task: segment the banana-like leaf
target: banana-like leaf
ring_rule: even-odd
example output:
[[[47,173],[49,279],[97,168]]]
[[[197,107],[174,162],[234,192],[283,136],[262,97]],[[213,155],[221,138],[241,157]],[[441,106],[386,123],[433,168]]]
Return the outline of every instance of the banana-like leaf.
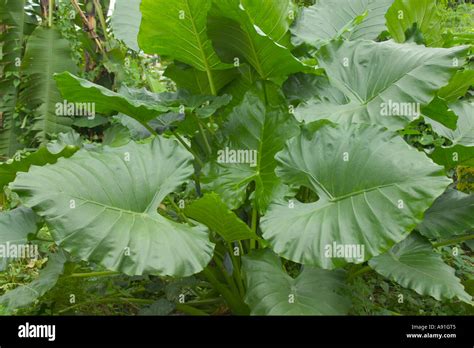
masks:
[[[10,188],[18,193],[23,202],[46,220],[55,241],[74,256],[99,263],[109,269],[120,271],[129,275],[149,274],[179,276],[187,276],[201,271],[212,257],[213,244],[209,242],[207,228],[201,225],[193,227],[172,221],[158,214],[157,209],[162,200],[169,194],[177,190],[193,173],[192,157],[176,140],[156,138],[154,142],[140,145],[132,142],[123,147],[109,148],[105,147],[103,153],[81,150],[69,159],[62,158],[55,164],[43,167],[32,167],[28,173],[19,173]]]
[[[387,27],[393,39],[397,42],[402,43],[406,41],[406,33],[415,23],[421,33],[427,46],[441,46],[443,41],[441,34],[441,19],[437,9],[437,0],[396,0],[386,14],[387,23]]]
[[[203,197],[187,206],[184,210],[185,215],[197,221],[206,225],[220,235],[228,242],[247,239],[257,239],[257,237],[243,221],[237,217],[235,213],[229,210],[225,204],[217,194],[213,193],[203,195]]]
[[[61,140],[57,141],[54,141],[46,145],[41,145],[35,152],[14,158],[4,163],[0,163],[0,188],[8,184],[14,180],[18,172],[27,172],[32,165],[41,166],[54,163],[61,157],[71,157],[79,148],[78,144],[69,144]]]
[[[276,165],[274,158],[275,154],[283,148],[286,140],[297,134],[298,130],[296,122],[286,106],[283,96],[279,94],[272,84],[268,83],[264,89],[260,86],[248,91],[241,103],[235,107],[228,117],[228,121],[224,126],[223,132],[228,142],[224,148],[218,150],[217,160],[205,169],[205,175],[202,179],[206,189],[216,192],[231,209],[236,209],[245,201],[247,187],[250,183],[255,182],[255,201],[260,212],[264,212],[272,200],[285,192],[285,187],[274,173]],[[265,93],[270,104],[265,105]]]
[[[323,101],[316,99],[300,106],[295,111],[296,117],[306,122],[310,122],[322,119],[328,119],[335,122],[365,123],[378,124],[394,130],[402,128],[421,114],[419,107],[429,104],[439,89],[447,84],[458,67],[452,63],[457,59],[458,65],[462,65],[466,47],[462,46],[448,49],[440,48],[428,48],[414,44],[398,44],[391,41],[377,43],[370,41],[335,41],[321,48],[318,55],[319,64],[326,72],[332,87],[343,93],[350,101],[346,103],[331,99]],[[390,66],[384,63],[390,58]]]
[[[54,81],[54,74],[66,71],[75,73],[77,68],[72,59],[72,53],[68,41],[62,37],[59,31],[55,28],[37,27],[32,34],[27,43],[23,63],[23,69],[28,75],[21,98],[32,107],[36,108],[37,115],[33,129],[38,133],[36,135],[40,141],[45,142],[50,135],[65,133],[71,130],[72,119],[71,118],[56,114],[56,104],[64,102],[63,101]]]
[[[216,0],[209,16],[208,25],[208,32],[218,52],[224,61],[236,64],[236,58],[239,59],[238,63],[248,62],[258,73],[262,79],[273,78],[278,79],[300,71],[308,70],[308,68],[295,58],[288,49],[271,39],[264,31],[254,24],[242,5],[241,7],[239,0]],[[273,11],[264,14],[268,16],[266,21],[274,23],[276,25],[281,22],[281,16],[287,16],[287,13],[278,13],[278,11]]]
[[[211,6],[212,0],[142,0],[141,6],[142,20],[139,36],[139,46],[147,53],[164,55],[190,65],[198,70],[206,72],[212,94],[217,94],[217,89],[214,84],[213,70],[226,70],[226,73],[230,75],[234,74],[232,65],[221,62],[213,47],[211,40],[207,37],[207,16]]]
[[[444,194],[437,199],[434,203],[426,212],[422,223],[417,228],[421,234],[428,238],[439,239],[447,239],[457,235],[465,234],[474,228],[474,195],[467,194],[454,189],[448,189]]]
[[[127,46],[135,51],[140,51],[137,39],[139,32],[142,15],[141,16],[140,8],[141,0],[116,0],[113,14],[111,18],[111,24],[113,32],[116,37],[124,42]]]
[[[411,289],[422,295],[428,295],[433,297],[438,300],[452,299],[456,297],[469,304],[473,304],[471,296],[465,292],[464,288],[460,281],[455,275],[455,270],[444,263],[440,255],[434,252],[431,244],[422,237],[413,232],[411,235],[386,253],[378,256],[369,261],[369,265],[378,273],[396,282],[404,287]]]
[[[329,271],[316,268],[305,267],[297,277],[293,278],[284,271],[280,259],[273,253],[267,249],[254,252],[242,258],[243,270],[247,286],[247,293],[244,301],[251,307],[251,315],[346,315],[350,307],[350,301],[341,294],[345,286],[345,276],[343,271]]]
[[[28,306],[55,286],[59,278],[64,273],[64,266],[67,260],[66,254],[62,251],[49,255],[47,264],[44,269],[41,270],[38,278],[26,285],[21,285],[16,288],[5,293],[4,295],[0,296],[0,305],[5,306],[9,311]]]
[[[349,262],[360,263],[384,252],[396,243],[404,239],[410,231],[421,222],[423,214],[438,196],[444,192],[450,181],[445,175],[442,167],[435,165],[423,154],[412,148],[397,135],[377,126],[361,125],[325,125],[315,132],[298,136],[288,141],[285,149],[275,156],[278,162],[277,173],[284,183],[306,187],[316,193],[320,200],[312,203],[301,203],[295,199],[289,202],[276,202],[270,206],[267,213],[261,220],[263,236],[277,254],[295,262],[331,269]]]
[[[323,0],[312,6],[303,9],[300,16],[291,30],[294,36],[292,40],[295,45],[299,45],[305,43],[318,48],[332,40],[341,37],[350,40],[356,40],[361,39],[374,40],[386,29],[385,24],[385,15],[394,0]]]
[[[15,110],[18,98],[19,91],[17,87],[20,77],[21,60],[23,48],[24,37],[25,7],[26,0],[9,1],[7,0],[0,0],[0,18],[3,28],[3,32],[0,32],[1,51],[0,58],[0,112],[2,121],[0,125],[0,156],[11,157],[16,151],[22,147],[18,140],[19,130],[17,125],[18,121],[15,116]]]

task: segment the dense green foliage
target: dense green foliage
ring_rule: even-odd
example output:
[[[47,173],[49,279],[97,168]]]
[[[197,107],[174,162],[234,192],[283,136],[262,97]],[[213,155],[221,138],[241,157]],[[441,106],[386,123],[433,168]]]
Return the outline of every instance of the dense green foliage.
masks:
[[[474,276],[474,64],[474,5],[468,2],[427,0],[116,0],[112,7],[108,0],[0,0],[0,186],[0,314],[200,315],[347,315],[473,314]],[[36,251],[34,256],[10,254],[21,247]]]

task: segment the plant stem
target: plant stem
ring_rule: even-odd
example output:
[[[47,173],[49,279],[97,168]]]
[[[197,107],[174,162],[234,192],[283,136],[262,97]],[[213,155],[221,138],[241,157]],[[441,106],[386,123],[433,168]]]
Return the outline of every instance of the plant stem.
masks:
[[[103,15],[103,12],[102,7],[99,1],[100,0],[93,0],[96,10],[97,13],[99,17],[99,21],[101,25],[103,32],[105,41],[108,41],[107,27],[105,19]]]
[[[451,239],[433,244],[434,249],[435,248],[448,245],[455,244],[469,240],[474,239],[474,234],[469,234],[471,235],[467,235]]]
[[[231,244],[229,244],[229,253],[232,263],[234,271],[234,276],[241,296],[244,296],[245,292],[245,291],[240,270],[240,265],[236,257],[235,257],[233,249]]]
[[[252,211],[251,228],[252,232],[255,234],[256,234],[257,228],[257,220],[258,214],[255,202],[254,202]],[[255,239],[251,239],[250,242],[250,249],[255,249],[256,247],[256,241]]]
[[[217,92],[215,87],[213,78],[212,73],[212,72],[209,67],[206,71],[208,79],[211,92],[212,95],[215,96],[217,95]]]
[[[101,271],[97,272],[77,273],[70,274],[64,278],[88,278],[95,277],[112,276],[121,274],[120,272],[110,271]]]
[[[189,221],[185,214],[182,211],[177,205],[174,201],[173,197],[170,196],[172,195],[168,195],[168,199],[173,207],[181,218],[187,223],[189,223]]]
[[[203,274],[213,286],[223,297],[231,309],[234,313],[240,315],[244,315],[248,314],[248,309],[245,304],[241,301],[240,297],[236,297],[227,287],[218,281],[210,267],[206,267],[202,272]]]
[[[171,131],[172,133],[183,146],[192,154],[193,154],[196,160],[201,167],[205,166],[204,165],[204,164],[197,154],[195,152],[175,131]]]
[[[53,13],[54,4],[54,0],[49,0],[48,15],[48,27],[52,27]]]

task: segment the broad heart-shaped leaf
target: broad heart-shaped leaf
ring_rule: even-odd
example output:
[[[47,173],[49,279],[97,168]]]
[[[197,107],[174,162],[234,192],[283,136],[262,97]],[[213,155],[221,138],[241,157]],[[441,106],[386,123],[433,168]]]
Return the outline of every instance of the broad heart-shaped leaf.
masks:
[[[10,311],[27,306],[34,302],[37,299],[53,288],[64,271],[64,265],[67,260],[66,254],[62,251],[49,255],[47,265],[39,273],[39,277],[26,285],[21,285],[16,288],[5,293],[4,295],[0,296],[0,306],[5,306],[9,312]]]
[[[192,66],[200,71],[204,71],[212,77],[212,70],[220,70],[232,68],[232,65],[222,63],[214,50],[212,43],[207,36],[207,14],[211,7],[211,0],[142,0],[141,8],[142,20],[139,36],[139,46],[147,53],[165,55]]]
[[[376,43],[371,41],[336,41],[324,46],[319,50],[318,59],[320,66],[325,69],[331,85],[340,91],[350,100],[346,104],[338,100],[321,101],[316,99],[298,107],[295,114],[298,119],[310,122],[322,119],[329,119],[334,122],[363,123],[379,124],[394,130],[402,128],[419,115],[418,106],[428,105],[434,97],[438,89],[446,85],[457,68],[453,62],[457,60],[458,64],[462,65],[463,57],[466,51],[466,47],[457,47],[448,49],[440,48],[428,48],[414,44],[399,44],[389,41]],[[389,66],[385,63],[390,60]]]
[[[23,157],[21,155],[6,162],[0,164],[0,188],[8,184],[14,180],[18,172],[27,172],[32,165],[41,166],[47,164],[55,163],[59,157],[69,157],[79,150],[79,146],[76,144],[68,144],[60,140],[58,141],[54,141],[46,145],[42,145],[34,152]],[[64,134],[62,134],[63,138]]]
[[[141,16],[140,8],[141,0],[116,0],[115,6],[111,20],[111,24],[114,35],[121,40],[130,48],[138,52],[139,50],[137,39],[139,32],[142,15]]]
[[[149,92],[144,89],[138,90],[124,88],[121,93],[114,92],[104,87],[73,75],[68,72],[55,75],[58,87],[62,95],[68,102],[77,103],[93,103],[96,112],[108,115],[120,112],[134,118],[140,122],[147,122],[166,112],[170,111],[170,107],[162,105],[159,95]]]
[[[218,195],[214,193],[205,194],[202,198],[201,198],[187,206],[184,210],[185,215],[197,221],[206,225],[217,233],[228,242],[247,239],[257,239],[257,237],[250,229],[234,212],[230,211]]]
[[[422,295],[428,295],[433,297],[438,300],[451,299],[456,297],[465,302],[472,304],[472,299],[470,295],[466,293],[460,281],[455,275],[455,270],[444,263],[440,255],[434,252],[432,245],[416,233],[413,233],[400,243],[394,246],[391,250],[370,260],[369,265],[380,274],[396,282],[404,287],[411,289]]]
[[[426,211],[423,221],[417,228],[421,234],[428,238],[439,239],[447,239],[453,236],[467,233],[474,228],[474,195],[470,195],[454,189],[448,189],[444,194],[437,198],[433,205]]]
[[[39,219],[35,213],[30,209],[24,207],[20,207],[13,210],[0,213],[0,244],[4,250],[4,251],[9,249],[10,245],[26,245],[28,238],[28,234],[32,234],[37,232],[38,228],[37,224]],[[1,255],[0,260],[0,271],[3,271],[8,264],[10,258],[6,255]]]
[[[71,130],[72,119],[71,118],[56,114],[56,104],[63,101],[55,83],[54,74],[66,71],[75,73],[77,68],[72,59],[72,52],[68,41],[62,37],[60,32],[56,29],[39,26],[34,31],[28,40],[25,50],[25,54],[23,60],[23,69],[27,74],[24,90],[22,92],[21,97],[30,107],[37,108],[35,122],[33,129],[37,132],[37,137],[44,143],[49,135],[64,133]]]
[[[299,131],[296,122],[289,112],[283,97],[272,83],[266,83],[265,90],[260,84],[247,92],[241,103],[232,110],[224,127],[223,132],[228,142],[224,148],[217,150],[217,160],[205,169],[205,175],[202,179],[206,189],[216,192],[231,209],[236,209],[245,201],[247,187],[250,183],[255,182],[255,192],[253,197],[260,212],[264,212],[272,200],[286,190],[274,172],[276,165],[274,158],[275,154],[282,149],[286,140],[295,135]],[[265,104],[265,92],[269,105]]]
[[[284,271],[280,259],[272,252],[267,249],[254,252],[242,258],[243,270],[247,286],[247,293],[244,301],[251,307],[251,315],[346,315],[350,307],[350,300],[341,295],[345,285],[345,276],[343,271],[331,271],[308,267],[304,267],[301,273],[294,279]]]
[[[262,79],[273,78],[278,79],[300,71],[308,70],[308,68],[295,58],[287,48],[274,41],[262,31],[259,27],[254,24],[245,10],[240,4],[239,0],[214,0],[214,6],[209,14],[208,25],[208,33],[213,42],[219,55],[227,62],[236,63],[236,58],[238,58],[240,63],[244,61],[248,62],[258,73]],[[273,11],[266,14],[274,17],[268,17],[267,20],[276,24],[281,20],[277,11]]]
[[[305,43],[315,47],[319,47],[332,40],[341,37],[351,40],[365,39],[374,40],[386,29],[385,24],[385,15],[394,0],[322,0],[312,6],[303,9],[300,16],[291,30],[294,37],[292,38],[294,45],[299,45]]]
[[[447,138],[455,145],[462,145],[468,147],[474,146],[474,101],[460,101],[449,105],[458,117],[457,127],[454,131],[445,127],[441,124],[437,122],[430,122],[435,132]]]
[[[179,276],[187,276],[202,270],[212,257],[213,244],[209,242],[207,229],[202,226],[192,227],[172,221],[158,214],[157,207],[167,195],[180,187],[193,174],[192,157],[176,140],[157,138],[151,143],[141,145],[131,142],[124,147],[110,148],[105,147],[103,153],[81,150],[69,159],[62,158],[55,164],[42,167],[32,167],[28,173],[20,173],[11,185],[12,190],[18,193],[25,205],[32,208],[45,219],[56,242],[73,255],[85,260],[97,262],[109,269],[120,271],[129,275],[149,274]]]
[[[406,32],[416,23],[417,27],[421,32],[427,46],[440,46],[443,40],[441,34],[441,19],[438,13],[436,0],[395,0],[393,4],[386,14],[387,23],[387,27],[394,40],[400,43],[406,42]]]
[[[290,260],[307,265],[315,265],[329,269],[343,265],[344,261],[358,263],[382,253],[401,240],[422,220],[423,212],[431,205],[435,198],[443,193],[450,182],[444,175],[442,167],[435,165],[423,154],[412,148],[397,135],[377,126],[356,125],[325,125],[311,134],[298,136],[288,141],[285,149],[275,156],[278,162],[277,173],[284,183],[307,187],[318,195],[319,200],[313,203],[287,202],[276,202],[270,206],[267,213],[261,220],[263,236],[277,254]],[[351,249],[341,259],[339,254],[331,253],[334,243]]]

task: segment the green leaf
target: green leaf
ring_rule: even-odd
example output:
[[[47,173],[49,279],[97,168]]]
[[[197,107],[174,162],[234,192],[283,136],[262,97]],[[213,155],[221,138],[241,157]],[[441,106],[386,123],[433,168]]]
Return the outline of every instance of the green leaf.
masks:
[[[386,14],[387,24],[388,31],[396,42],[403,43],[407,39],[406,32],[416,23],[424,38],[427,46],[441,46],[443,41],[441,34],[442,30],[441,25],[442,21],[438,13],[436,0],[396,0]]]
[[[350,307],[350,300],[340,295],[345,286],[345,276],[343,271],[329,271],[315,268],[305,267],[297,277],[293,278],[284,271],[280,260],[277,256],[268,250],[261,250],[242,257],[243,269],[247,286],[247,293],[244,301],[251,307],[251,315],[346,315]]]
[[[331,86],[341,92],[350,100],[346,103],[334,100],[322,101],[316,99],[300,106],[296,110],[296,117],[306,122],[310,122],[325,118],[335,122],[362,123],[369,123],[383,125],[390,129],[395,130],[405,127],[408,123],[419,116],[418,106],[428,105],[434,97],[438,89],[447,84],[457,68],[452,64],[455,58],[462,64],[462,57],[466,52],[466,46],[447,49],[441,48],[428,48],[414,44],[398,44],[391,41],[383,42],[359,41],[335,41],[323,47],[319,51],[318,60],[321,67],[325,69]],[[390,58],[390,70],[383,62]]]
[[[202,198],[201,198],[187,206],[184,210],[185,215],[207,226],[212,230],[219,234],[225,241],[230,242],[247,239],[257,239],[257,237],[250,229],[235,213],[228,209],[226,205],[217,194],[213,193],[205,194]]]
[[[0,163],[0,188],[8,184],[14,180],[18,172],[27,172],[32,165],[37,166],[42,166],[55,163],[61,157],[69,157],[79,150],[79,146],[72,144],[68,144],[60,140],[58,141],[54,141],[46,145],[42,145],[34,152],[23,157],[22,156],[16,157],[4,163]]]
[[[56,103],[62,103],[63,101],[55,83],[54,74],[66,71],[75,73],[77,68],[72,59],[72,52],[70,48],[68,40],[64,39],[58,30],[41,26],[36,28],[27,42],[23,62],[23,71],[28,74],[21,97],[31,107],[36,108],[37,114],[33,128],[37,132],[36,136],[40,141],[45,142],[48,136],[61,133],[65,133],[71,130],[72,119],[71,118],[56,114]]]
[[[439,239],[447,239],[453,236],[465,234],[474,228],[474,195],[469,195],[454,189],[448,189],[444,194],[440,196],[426,212],[422,222],[417,228],[421,234],[428,238]]]
[[[214,2],[214,6],[210,13],[208,21],[208,33],[214,44],[218,52],[224,61],[231,63],[235,63],[237,58],[239,59],[238,63],[248,62],[258,73],[262,79],[273,78],[281,78],[297,72],[309,69],[295,58],[287,48],[274,41],[256,25],[252,21],[244,8],[240,6],[239,0],[219,0]],[[272,11],[264,14],[267,15],[266,21],[274,23],[277,27],[281,21],[280,14],[276,11]]]
[[[165,71],[165,75],[174,81],[179,88],[185,89],[194,94],[208,95],[212,94],[211,88],[207,74],[194,68],[180,64],[170,64]],[[230,83],[238,74],[234,68],[230,70],[217,70],[213,71],[212,75],[214,87],[217,92]]]
[[[114,10],[111,19],[111,24],[114,34],[118,39],[123,41],[127,46],[135,51],[140,51],[137,40],[142,16],[140,10],[140,6],[141,0],[116,0]]]
[[[465,96],[470,87],[474,86],[474,70],[459,70],[453,77],[448,84],[439,90],[438,96],[448,102],[453,102],[457,101],[461,97]]]
[[[46,267],[39,272],[39,277],[26,285],[21,285],[16,288],[5,293],[4,295],[0,296],[0,304],[6,307],[9,311],[27,306],[31,304],[55,286],[59,278],[63,273],[64,269],[64,265],[67,260],[66,255],[61,251],[49,255]]]
[[[169,194],[177,190],[193,173],[192,157],[176,140],[157,138],[151,143],[140,145],[132,142],[123,147],[113,148],[105,147],[102,153],[82,150],[69,159],[60,159],[56,164],[44,167],[32,167],[28,173],[20,173],[11,185],[12,190],[18,193],[25,205],[34,209],[37,214],[45,218],[55,241],[74,256],[100,264],[109,269],[119,271],[129,275],[154,274],[158,275],[185,276],[199,272],[207,265],[213,254],[213,244],[209,242],[207,229],[201,225],[194,227],[172,221],[158,214],[157,209],[162,200]]]
[[[241,4],[252,23],[265,33],[271,39],[281,45],[288,47],[290,43],[290,37],[288,31],[292,20],[290,11],[294,12],[295,7],[290,0],[273,0],[269,1],[253,0],[242,0]]]
[[[231,209],[237,209],[245,200],[247,187],[255,181],[255,201],[260,212],[264,212],[272,200],[284,192],[285,188],[277,177],[274,172],[276,165],[274,158],[275,154],[282,149],[286,140],[298,133],[297,123],[289,112],[283,97],[272,84],[266,84],[265,89],[261,87],[255,87],[247,92],[242,102],[232,110],[223,129],[224,136],[228,140],[224,148],[218,149],[217,161],[205,168],[205,174],[201,181],[205,184],[205,189],[216,192]],[[265,93],[270,104],[265,105]]]
[[[0,17],[3,29],[0,33],[1,50],[0,59],[0,112],[2,115],[2,121],[0,125],[0,155],[10,157],[23,146],[18,142],[18,137],[20,132],[15,110],[17,105],[19,90],[16,86],[20,79],[21,61],[24,39],[24,31],[26,12],[24,11],[26,0],[11,1],[5,0],[0,0]]]
[[[319,200],[312,203],[301,203],[295,199],[290,202],[274,202],[261,220],[263,236],[277,254],[295,262],[331,269],[349,262],[360,263],[382,253],[406,237],[409,232],[421,222],[424,211],[431,205],[435,198],[443,193],[450,181],[444,174],[442,167],[435,165],[424,155],[411,147],[395,134],[377,126],[361,125],[336,126],[324,125],[315,132],[298,136],[288,141],[285,149],[275,156],[278,162],[277,173],[284,183],[306,187],[318,195]],[[330,252],[334,244],[357,249],[343,256]]]
[[[445,166],[446,169],[451,169],[461,165],[466,166],[474,167],[474,147],[467,147],[460,145],[456,145],[452,147],[438,147],[429,155],[435,163]]]
[[[385,15],[387,11],[392,4],[393,0],[323,0],[312,6],[303,9],[297,21],[291,30],[293,35],[293,44],[298,45],[305,43],[318,48],[332,40],[341,37],[350,40],[356,40],[363,39],[374,40],[386,29],[385,24]]]
[[[168,315],[175,310],[175,306],[176,305],[164,298],[161,298],[149,306],[141,310],[140,309],[139,315],[148,316],[164,316]]]
[[[213,95],[217,93],[217,89],[214,85],[213,70],[219,70],[230,69],[232,65],[222,63],[214,50],[212,43],[207,36],[207,14],[211,7],[211,0],[142,0],[141,11],[143,16],[139,35],[139,46],[147,53],[164,55],[190,65],[201,71],[206,72]],[[233,75],[232,69],[226,72]]]
[[[369,261],[369,265],[378,273],[396,282],[402,286],[413,290],[422,295],[428,295],[433,297],[438,300],[452,299],[456,297],[465,302],[472,304],[472,297],[466,293],[460,281],[455,275],[455,270],[444,263],[440,255],[434,252],[432,245],[416,233],[412,233],[411,235],[400,243],[394,246],[391,250],[384,254],[376,257]]]
[[[468,147],[474,147],[474,101],[460,101],[449,105],[458,117],[457,128],[454,130],[449,129],[437,122],[430,122],[435,132],[451,141],[455,145],[462,145]]]
[[[421,108],[421,112],[425,117],[425,121],[428,123],[433,124],[432,121],[436,121],[436,125],[440,124],[454,130],[456,129],[458,117],[449,107],[447,103],[443,99],[436,97],[425,107]]]
[[[154,94],[144,89],[139,90],[131,89],[124,87],[119,94],[104,87],[75,76],[68,72],[64,72],[55,76],[60,92],[68,102],[79,103],[87,102],[95,104],[95,111],[107,115],[114,114],[120,112],[129,116],[142,123],[147,122],[166,112],[170,111],[170,107],[163,105],[161,100],[158,94]]]

